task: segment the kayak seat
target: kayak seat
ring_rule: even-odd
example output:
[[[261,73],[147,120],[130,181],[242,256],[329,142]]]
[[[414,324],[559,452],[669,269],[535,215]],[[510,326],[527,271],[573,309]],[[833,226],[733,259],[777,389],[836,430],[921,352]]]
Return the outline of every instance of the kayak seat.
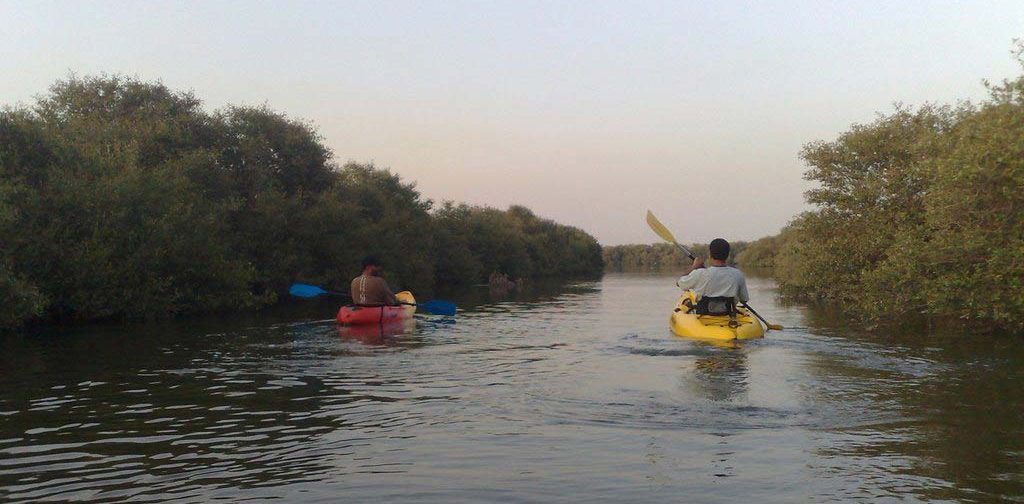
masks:
[[[687,291],[682,293],[675,305],[674,311],[670,317],[670,326],[673,333],[679,336],[702,340],[722,342],[730,342],[749,339],[762,338],[764,334],[761,324],[748,312],[740,305],[733,304],[735,308],[735,316],[723,315],[712,315],[696,314],[695,309],[698,304],[696,296],[693,291]]]
[[[694,313],[699,316],[729,316],[728,326],[734,328],[738,326],[735,298],[731,297],[717,297],[707,296],[701,298],[693,307],[690,302],[686,304],[691,305],[689,313]]]
[[[690,303],[686,303],[690,308],[690,312],[700,315],[712,315],[719,316],[736,314],[736,307],[735,298],[731,297],[715,297],[707,296],[700,299],[695,306]]]

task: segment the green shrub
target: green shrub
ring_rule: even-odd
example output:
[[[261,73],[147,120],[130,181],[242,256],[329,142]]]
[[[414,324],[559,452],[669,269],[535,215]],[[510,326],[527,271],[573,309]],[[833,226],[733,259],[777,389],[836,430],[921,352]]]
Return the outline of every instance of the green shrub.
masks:
[[[600,272],[600,249],[595,239],[579,230],[539,219],[521,206],[506,211],[446,205],[437,210],[413,186],[388,171],[353,163],[338,167],[313,127],[263,107],[230,107],[210,115],[192,94],[175,92],[163,86],[120,76],[60,80],[31,108],[0,111],[0,250],[0,328],[11,328],[33,318],[88,320],[103,318],[153,318],[185,313],[241,309],[273,303],[292,281],[303,280],[344,289],[363,256],[372,252],[383,259],[394,287],[428,291],[439,281],[448,284],[476,283],[492,270],[519,276],[563,276]]]
[[[810,168],[805,176],[818,185],[806,194],[814,209],[796,218],[779,236],[756,241],[743,261],[770,263],[783,291],[794,296],[833,300],[869,319],[895,319],[909,313],[987,323],[986,327],[1024,331],[1024,77],[990,87],[991,97],[977,106],[962,104],[956,107],[924,106],[914,110],[902,107],[868,125],[856,125],[832,142],[812,142],[801,153]]]

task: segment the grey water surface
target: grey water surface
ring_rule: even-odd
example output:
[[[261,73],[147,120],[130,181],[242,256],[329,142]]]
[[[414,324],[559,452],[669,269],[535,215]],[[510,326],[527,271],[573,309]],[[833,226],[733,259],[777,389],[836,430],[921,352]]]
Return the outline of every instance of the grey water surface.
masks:
[[[461,311],[454,319],[419,316],[411,324],[359,330],[337,328],[330,302],[305,303],[253,315],[209,317],[157,324],[91,326],[0,338],[0,502],[261,502],[741,502],[1023,502],[1024,496],[1024,344],[1021,338],[853,328],[828,310],[779,303],[771,280],[751,279],[752,303],[762,314],[788,328],[736,348],[722,348],[674,337],[666,322],[677,293],[669,276],[609,274],[599,281],[530,288],[504,296],[482,290],[457,296]]]

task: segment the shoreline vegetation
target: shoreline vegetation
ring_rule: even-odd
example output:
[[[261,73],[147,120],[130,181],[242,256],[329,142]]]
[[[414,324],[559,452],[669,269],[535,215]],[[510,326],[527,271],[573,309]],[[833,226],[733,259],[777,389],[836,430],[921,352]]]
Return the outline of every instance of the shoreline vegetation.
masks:
[[[229,107],[209,113],[192,93],[172,91],[163,85],[117,76],[71,77],[56,83],[31,106],[0,109],[0,259],[0,331],[35,322],[150,319],[186,314],[252,309],[275,303],[294,280],[346,289],[363,255],[374,253],[384,260],[388,279],[395,288],[429,293],[434,287],[484,284],[493,272],[515,278],[598,276],[603,267],[600,244],[585,231],[538,217],[525,207],[515,205],[505,210],[429,200],[395,174],[369,164],[349,163],[339,166],[313,126],[264,107]]]
[[[926,104],[916,108],[900,105],[868,124],[856,124],[832,141],[814,141],[805,146],[799,156],[809,166],[804,178],[817,184],[805,195],[813,209],[797,216],[778,234],[743,244],[734,260],[742,267],[770,268],[783,295],[795,300],[829,302],[870,323],[961,321],[980,331],[1024,332],[1024,76],[994,84],[984,82],[990,96],[979,103]],[[684,265],[681,255],[661,244],[606,247],[603,253],[610,268],[648,268],[663,264]],[[1024,43],[1018,41],[1014,54],[1024,68]]]
[[[672,271],[690,262],[669,244],[601,246],[587,232],[540,218],[521,205],[504,210],[423,199],[413,184],[371,164],[337,164],[313,126],[265,107],[229,107],[208,113],[193,94],[117,75],[59,80],[31,106],[0,109],[0,317],[0,331],[35,322],[148,319],[187,314],[251,309],[275,303],[293,280],[345,288],[363,254],[374,253],[386,258],[387,279],[397,288],[429,292],[437,286],[510,285],[529,278],[594,276],[603,271]],[[979,103],[899,105],[867,124],[855,124],[832,140],[807,143],[799,155],[808,167],[804,178],[817,184],[804,195],[813,209],[796,216],[776,235],[733,244],[730,264],[771,271],[783,295],[795,300],[830,302],[866,321],[958,320],[994,330],[1024,331],[1024,76],[985,85],[990,96]],[[1024,44],[1017,42],[1015,57],[1024,67]],[[707,257],[706,244],[694,244],[694,252]]]
[[[656,244],[633,244],[609,246],[605,246],[602,252],[606,272],[657,272],[684,271],[693,262],[677,247],[667,243]],[[730,254],[728,260],[729,265],[737,265],[739,256],[746,250],[748,243],[743,241],[730,242]],[[701,244],[691,244],[686,246],[696,255],[707,258],[709,256],[707,243]]]
[[[875,321],[917,315],[943,320],[961,320],[977,327],[1016,332],[1024,331],[1024,76],[996,84],[984,83],[990,95],[982,102],[947,105],[928,104],[915,108],[900,105],[869,124],[855,125],[832,141],[816,141],[806,145],[800,155],[809,168],[804,177],[818,185],[805,195],[814,209],[797,216],[778,235],[751,242],[740,263],[771,267],[783,293],[795,298],[822,299],[856,311]],[[1024,67],[1024,45],[1018,42],[1015,56]]]

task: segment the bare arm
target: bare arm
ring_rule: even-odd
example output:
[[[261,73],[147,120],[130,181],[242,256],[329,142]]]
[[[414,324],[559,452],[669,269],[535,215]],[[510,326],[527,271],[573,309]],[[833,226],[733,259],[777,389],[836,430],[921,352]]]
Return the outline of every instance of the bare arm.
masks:
[[[394,306],[395,305],[399,305],[399,302],[395,295],[392,292],[386,282],[383,283],[384,292],[386,299],[386,304]]]
[[[697,275],[692,274],[703,267],[703,261],[700,257],[696,257],[691,265],[684,275],[677,280],[677,286],[683,290],[693,289],[696,285]]]
[[[695,257],[692,263],[689,268],[684,275],[688,275],[695,270],[700,269],[704,267],[704,263],[702,257],[697,256],[699,257]]]

